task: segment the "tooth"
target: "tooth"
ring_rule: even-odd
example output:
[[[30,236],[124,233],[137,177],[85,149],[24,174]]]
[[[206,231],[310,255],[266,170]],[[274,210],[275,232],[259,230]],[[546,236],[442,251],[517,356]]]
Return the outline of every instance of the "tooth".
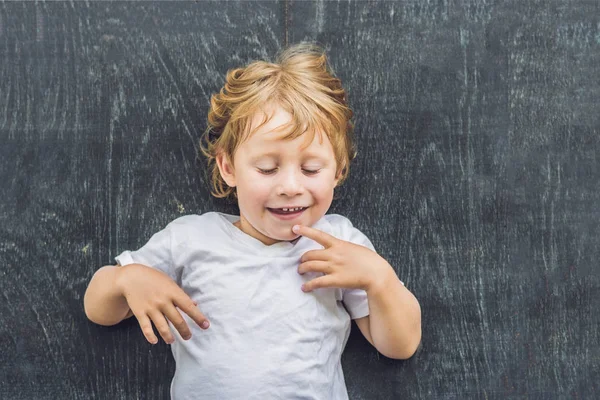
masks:
[[[281,209],[286,212],[289,210],[286,208]]]

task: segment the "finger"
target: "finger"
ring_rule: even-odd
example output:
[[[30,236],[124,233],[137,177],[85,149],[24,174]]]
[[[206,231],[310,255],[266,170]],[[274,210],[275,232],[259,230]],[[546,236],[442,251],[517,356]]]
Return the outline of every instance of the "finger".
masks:
[[[315,260],[317,261],[308,261],[301,263],[297,271],[301,274],[308,272],[319,272],[329,274],[333,271],[330,263],[325,261]]]
[[[294,233],[307,237],[313,240],[327,248],[331,247],[337,240],[336,238],[322,231],[309,227],[301,225],[295,225],[292,229]]]
[[[175,305],[184,312],[191,318],[195,321],[197,325],[203,329],[208,329],[210,325],[209,321],[203,313],[199,310],[195,301],[191,300],[186,294],[176,299],[175,300]]]
[[[158,340],[153,330],[151,322],[149,318],[145,315],[139,315],[135,314],[143,334],[147,341],[152,344],[157,344]]]
[[[170,344],[174,342],[174,338],[167,321],[164,315],[159,311],[154,311],[149,315],[156,328],[163,339],[165,343]]]
[[[163,311],[164,315],[168,321],[172,322],[171,323],[179,333],[181,337],[185,340],[191,339],[191,332],[186,322],[178,310],[173,306],[167,308]]]
[[[335,279],[330,275],[325,275],[320,277],[313,279],[303,284],[301,288],[303,292],[309,292],[319,288],[331,287],[335,287]]]
[[[327,251],[325,250],[312,250],[305,252],[301,257],[301,258],[300,262],[315,261],[327,261],[329,260]]]

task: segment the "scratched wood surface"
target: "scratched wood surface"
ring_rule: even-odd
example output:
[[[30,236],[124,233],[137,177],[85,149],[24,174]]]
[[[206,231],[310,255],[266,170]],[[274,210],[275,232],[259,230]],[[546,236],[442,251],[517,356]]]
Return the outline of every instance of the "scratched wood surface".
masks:
[[[204,128],[209,96],[221,87],[227,69],[270,56],[287,43],[315,39],[327,48],[333,67],[344,82],[355,114],[359,154],[348,182],[340,189],[332,211],[346,215],[367,234],[422,303],[424,335],[421,350],[410,361],[393,361],[380,356],[354,329],[342,361],[351,399],[590,399],[599,397],[600,355],[600,270],[600,7],[597,1],[408,1],[398,2],[346,1],[127,3],[74,2],[0,3],[0,399],[165,399],[175,367],[167,345],[148,346],[133,320],[108,329],[86,321],[81,300],[92,273],[123,250],[137,248],[167,223],[181,214],[236,210],[229,204],[211,199],[195,146]]]

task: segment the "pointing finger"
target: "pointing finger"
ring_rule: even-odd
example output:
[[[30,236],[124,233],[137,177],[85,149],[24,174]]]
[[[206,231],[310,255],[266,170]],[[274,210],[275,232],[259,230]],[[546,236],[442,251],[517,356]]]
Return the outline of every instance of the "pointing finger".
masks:
[[[336,238],[322,231],[309,227],[301,225],[295,225],[292,229],[294,233],[307,237],[313,240],[327,248],[331,247],[337,240]]]

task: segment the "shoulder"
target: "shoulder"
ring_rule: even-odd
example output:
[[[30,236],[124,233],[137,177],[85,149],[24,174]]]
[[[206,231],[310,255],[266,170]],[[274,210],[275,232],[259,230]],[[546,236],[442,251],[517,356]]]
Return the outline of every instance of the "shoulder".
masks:
[[[219,217],[217,212],[208,212],[203,214],[193,214],[181,216],[170,222],[168,226],[172,229],[179,229],[185,227],[192,226],[196,226],[199,224],[213,223]]]
[[[355,227],[349,219],[339,214],[328,214],[323,217],[324,223],[322,229],[323,230],[339,239],[362,245],[371,249],[374,250],[374,246],[365,234]]]
[[[348,234],[352,229],[355,229],[353,225],[349,219],[341,215],[337,214],[326,214],[323,218],[322,230],[329,230],[328,233],[338,238],[343,240],[347,240]]]
[[[216,212],[209,212],[202,214],[192,214],[179,217],[168,224],[166,228],[179,241],[187,241],[185,239],[202,237],[207,235],[212,237],[216,233],[220,231],[223,224],[223,216]]]

